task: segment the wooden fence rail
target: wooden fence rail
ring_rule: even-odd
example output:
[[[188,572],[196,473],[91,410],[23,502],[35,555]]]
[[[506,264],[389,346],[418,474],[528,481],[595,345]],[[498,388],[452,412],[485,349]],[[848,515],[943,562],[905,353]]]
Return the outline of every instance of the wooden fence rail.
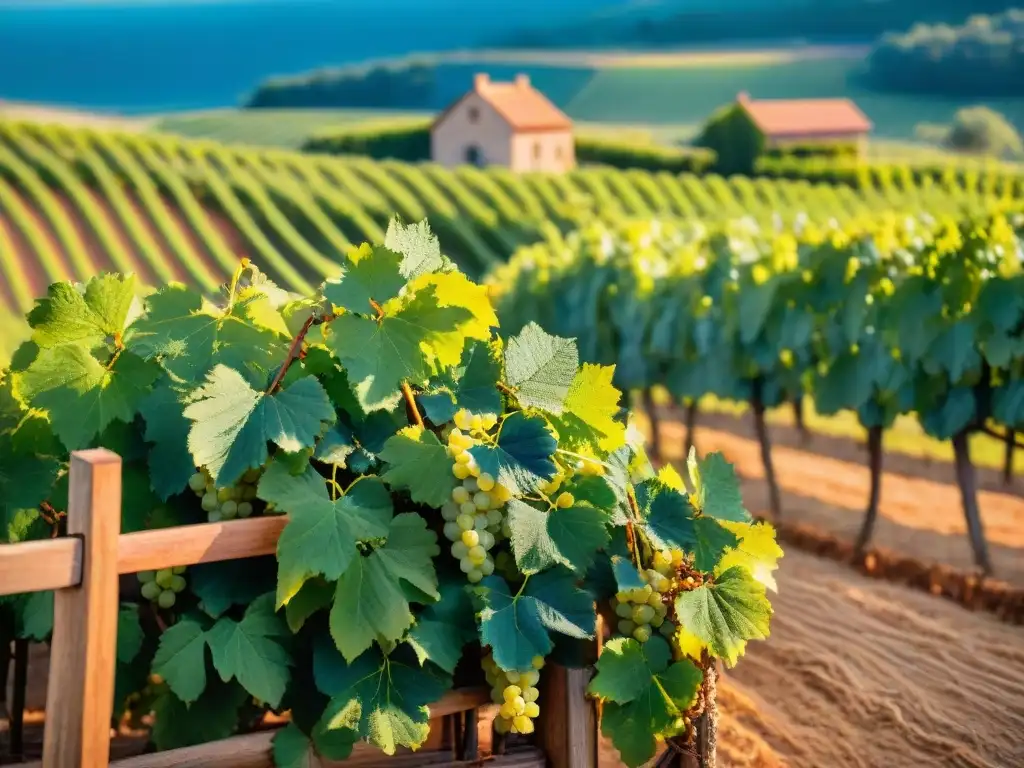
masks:
[[[109,757],[119,604],[118,575],[274,554],[278,539],[287,519],[280,516],[254,518],[121,534],[121,458],[103,448],[72,453],[66,538],[0,546],[0,596],[55,589],[54,612],[42,761],[43,768],[108,768]],[[596,764],[596,732],[592,709],[582,695],[587,673],[581,670],[550,669],[559,682],[549,687],[544,708],[549,727],[539,729],[540,740],[549,753],[547,763],[555,768],[593,768]],[[115,762],[123,768],[185,768],[189,766],[236,768],[270,768],[270,732],[260,732],[193,747]],[[490,701],[486,688],[453,690],[429,708],[433,719],[480,708]],[[544,755],[529,749],[498,763],[514,766],[544,766]],[[416,765],[443,764],[420,753]],[[389,765],[412,765],[397,757],[389,760]]]

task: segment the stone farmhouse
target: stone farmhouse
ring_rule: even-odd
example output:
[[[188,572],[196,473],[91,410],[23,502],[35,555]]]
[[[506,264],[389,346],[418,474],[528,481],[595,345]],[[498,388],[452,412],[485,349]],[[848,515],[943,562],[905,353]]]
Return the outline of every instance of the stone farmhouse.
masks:
[[[868,134],[874,126],[851,99],[797,99],[789,100],[775,99],[753,100],[744,91],[737,95],[736,102],[764,137],[767,148],[777,149],[790,145],[822,143],[849,143],[857,146],[861,156],[866,151]]]
[[[520,73],[513,82],[493,82],[486,73],[475,75],[473,88],[439,115],[431,126],[431,154],[433,161],[448,167],[466,164],[479,166],[498,165],[518,172],[529,171],[563,172],[576,167],[572,121],[549,100],[531,85],[528,76]]]

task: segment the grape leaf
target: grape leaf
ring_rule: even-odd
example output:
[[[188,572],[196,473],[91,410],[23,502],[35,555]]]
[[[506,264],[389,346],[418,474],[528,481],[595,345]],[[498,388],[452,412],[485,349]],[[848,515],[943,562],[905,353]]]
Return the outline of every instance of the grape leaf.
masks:
[[[338,580],[334,604],[330,613],[330,630],[338,648],[347,660],[352,661],[378,640],[398,641],[414,621],[409,604],[411,598],[423,602],[419,596],[408,592],[410,586],[430,597],[437,598],[437,579],[432,559],[439,551],[434,533],[426,528],[425,520],[416,513],[403,513],[392,520],[386,543],[367,556],[356,558]]]
[[[337,423],[328,429],[319,442],[314,453],[314,458],[320,462],[344,468],[348,458],[357,448],[350,428],[341,423]]]
[[[218,618],[235,605],[248,605],[261,595],[275,588],[277,563],[273,556],[265,556],[200,564],[190,568],[187,575],[190,589],[200,600],[200,608],[212,618]]]
[[[445,388],[427,393],[423,393],[416,396],[417,401],[425,416],[435,425],[440,425],[452,420],[457,409],[451,392]]]
[[[389,223],[384,242],[385,247],[403,255],[400,271],[402,275],[410,279],[426,273],[438,270],[443,266],[443,260],[438,239],[432,235],[428,222],[424,220],[415,224],[405,226],[395,217]]]
[[[216,307],[194,290],[178,283],[172,283],[146,298],[146,314],[134,323],[126,341],[128,349],[146,359],[158,359],[174,379],[182,382],[197,383],[215,367],[221,365],[240,371],[267,371],[284,358],[286,351],[285,340],[277,323],[268,323],[261,315],[267,311],[265,295],[251,290],[246,299],[236,300],[224,308]],[[276,310],[270,310],[277,318],[279,324],[284,324]]]
[[[951,383],[957,383],[968,372],[980,366],[981,358],[978,348],[975,325],[972,319],[963,319],[949,326],[932,342],[923,361],[923,367],[928,373],[937,374],[944,372],[948,373]]]
[[[201,696],[189,706],[184,703],[168,690],[161,694],[154,703],[154,724],[150,735],[158,750],[168,750],[223,739],[232,735],[237,727],[240,707],[249,697],[244,688],[237,684],[227,684],[212,679]]]
[[[626,426],[614,418],[619,414],[621,394],[612,384],[615,367],[594,365],[585,363],[576,373],[568,391],[561,416],[553,420],[562,445],[575,450],[588,446],[595,450],[614,451],[626,443]]]
[[[611,559],[611,563],[616,585],[618,591],[626,591],[634,589],[642,589],[645,585],[645,583],[636,567],[625,557],[618,555],[614,555]]]
[[[143,641],[143,632],[139,619],[138,606],[129,604],[122,604],[118,616],[116,650],[116,658],[119,663],[127,664],[132,661],[141,649]]]
[[[204,385],[195,392],[183,415],[192,422],[188,442],[190,451],[197,466],[204,466],[210,471],[219,487],[227,487],[235,483],[247,470],[261,467],[268,459],[267,443],[271,441],[287,453],[313,447],[324,426],[335,421],[335,412],[323,388],[315,378],[307,377],[276,393],[268,395],[252,389],[241,374],[220,364],[210,372]]]
[[[636,499],[645,520],[640,526],[658,549],[678,548],[695,557],[695,567],[702,571],[709,572],[713,570],[726,548],[736,546],[737,537],[715,519],[696,515],[689,502],[692,497],[681,494],[655,478],[643,482],[636,487]],[[699,475],[696,483],[699,493],[705,492],[708,486]],[[732,472],[731,465],[726,465],[727,472]],[[717,482],[715,487],[721,487],[725,483]],[[726,512],[732,511],[732,507],[727,507]]]
[[[775,532],[771,525],[761,522],[753,524],[743,523],[723,522],[722,525],[730,530],[739,540],[735,547],[727,551],[719,561],[715,568],[716,577],[733,566],[739,566],[748,570],[755,579],[773,591],[778,591],[773,572],[778,568],[778,561],[783,555],[783,551],[775,539]]]
[[[351,314],[342,315],[332,322],[327,340],[328,346],[346,368],[353,389],[362,408],[367,411],[392,408],[401,397],[400,388],[403,381],[420,383],[429,373],[427,351],[434,344],[450,345],[452,340],[444,338],[470,315],[460,307],[440,307],[429,289],[419,292],[409,304],[376,320]],[[456,354],[461,354],[461,342]]]
[[[693,541],[693,515],[695,511],[689,502],[689,497],[673,489],[656,479],[648,479],[635,486],[635,498],[643,520],[642,527],[658,548],[682,547],[681,542]]]
[[[525,407],[538,407],[555,414],[561,413],[568,393],[579,366],[578,351],[574,340],[548,335],[536,324],[531,322],[516,336],[509,339],[505,354],[506,382],[515,389],[518,402]]]
[[[492,356],[490,345],[483,343],[476,343],[467,346],[460,365],[462,372],[453,391],[456,407],[465,409],[476,414],[493,413],[497,415],[502,412],[502,401],[496,385],[501,373],[499,361]]]
[[[465,319],[450,332],[459,335],[451,338],[452,350],[457,348],[458,353],[453,356],[439,356],[441,364],[446,367],[458,365],[462,356],[464,340],[470,338],[485,341],[491,337],[491,329],[498,326],[499,322],[492,305],[487,287],[473,282],[460,272],[455,271],[446,273],[435,273],[423,275],[409,285],[412,291],[432,290],[439,307],[460,307],[468,311]],[[448,349],[446,344],[442,348]]]
[[[41,350],[28,369],[19,375],[19,387],[22,397],[33,406],[48,410],[54,432],[69,451],[84,447],[114,420],[129,422],[133,419],[138,406],[160,373],[160,368],[124,351],[109,368],[101,364],[83,346],[63,345]]]
[[[699,570],[705,572],[712,572],[721,560],[725,551],[737,545],[738,539],[732,531],[721,523],[709,517],[697,517],[693,521],[692,539],[681,547],[688,553],[693,554],[695,567]]]
[[[739,482],[732,464],[727,461],[721,453],[715,452],[697,461],[697,470],[694,482],[697,488],[695,506],[702,514],[715,519],[736,522],[750,522],[751,516],[743,505]]]
[[[521,573],[535,573],[556,564],[562,564],[580,573],[585,573],[593,561],[595,555],[609,540],[608,526],[609,514],[584,504],[565,509],[542,510],[514,498],[508,503],[507,513],[512,549]]]
[[[399,294],[400,290],[405,286],[406,280],[400,271],[402,256],[389,248],[366,244],[353,250],[348,254],[348,263],[340,277],[326,281],[322,294],[331,304],[352,312],[370,314],[374,312],[371,302],[382,305]]]
[[[16,635],[21,638],[30,639],[42,642],[52,634],[54,617],[54,591],[48,590],[28,594],[24,597],[17,613]]]
[[[274,763],[277,768],[322,768],[323,764],[321,757],[331,761],[345,760],[351,753],[357,734],[347,729],[324,730],[318,727],[311,738],[305,735],[292,721],[284,728],[279,730],[272,740],[272,750]]]
[[[390,756],[401,746],[416,749],[425,741],[429,732],[429,705],[437,701],[451,685],[451,678],[426,667],[421,668],[414,659],[399,650],[386,657],[376,646],[347,663],[329,643],[317,643],[314,647],[314,673],[318,689],[332,698],[321,720],[322,727],[329,732],[336,727],[354,727],[360,736]]]
[[[766,597],[764,585],[757,581],[746,568],[735,566],[721,573],[712,584],[706,584],[696,589],[680,593],[676,599],[675,608],[680,627],[694,635],[708,645],[714,655],[733,667],[749,639],[767,639],[772,608]]]
[[[251,695],[275,708],[279,705],[290,678],[291,656],[281,642],[290,636],[286,625],[274,612],[274,596],[268,593],[249,605],[241,622],[223,616],[206,634],[214,665],[224,682],[235,678]]]
[[[657,479],[663,484],[681,493],[686,493],[686,488],[683,480],[679,473],[673,465],[669,464],[665,464],[658,470]],[[693,478],[695,465],[690,465],[691,460],[695,462],[695,451],[691,447],[691,454],[687,461],[691,476]],[[699,474],[696,482],[699,482]]]
[[[569,489],[577,501],[585,503],[609,513],[611,522],[616,525],[625,525],[628,502],[624,498],[620,499],[616,490],[607,477],[595,475],[578,475],[574,477]]]
[[[602,732],[611,738],[627,765],[640,766],[654,756],[656,748],[656,736],[667,729],[692,706],[703,679],[703,671],[686,659],[670,664],[672,657],[668,643],[662,637],[654,636],[644,645],[631,638],[614,638],[605,645],[596,665],[597,673],[588,688],[588,692],[605,700]]]
[[[387,440],[378,457],[388,465],[381,478],[393,488],[409,490],[413,501],[438,508],[450,499],[456,481],[452,473],[453,460],[448,454],[447,450],[434,433],[419,426],[409,426]]]
[[[152,662],[152,672],[161,676],[177,697],[188,705],[194,702],[201,696],[207,685],[206,668],[206,655],[207,637],[206,632],[200,623],[190,618],[182,618],[161,634],[158,648]]]
[[[323,478],[310,466],[302,475],[292,475],[283,464],[274,461],[259,480],[257,496],[291,516],[277,543],[278,566],[277,607],[284,606],[297,593],[307,579],[320,574],[330,581],[336,581],[358,555],[357,542],[387,536],[393,513],[391,495],[378,477],[358,477],[343,495],[331,494]]]
[[[1003,385],[994,388],[992,398],[992,415],[998,422],[1011,428],[1018,428],[1024,425],[1024,379],[1006,381]]]
[[[294,723],[289,722],[286,726],[278,731],[272,739],[272,749],[273,761],[275,768],[321,768],[321,762],[310,738],[305,735]]]
[[[286,621],[293,633],[298,633],[308,618],[321,609],[329,607],[332,603],[335,591],[335,585],[320,578],[314,578],[306,581],[295,595],[287,604],[285,608]]]
[[[449,673],[453,673],[462,655],[463,646],[477,636],[473,608],[464,584],[455,580],[441,586],[439,590],[441,596],[438,602],[430,605],[419,615],[407,638],[408,643],[414,650],[421,665],[429,661]]]
[[[12,514],[15,510],[35,508],[47,498],[57,478],[61,466],[56,459],[32,455],[28,455],[15,451],[9,436],[0,434],[0,512],[6,511]]]
[[[557,441],[551,433],[545,420],[538,416],[529,416],[519,410],[505,418],[501,423],[496,446],[478,445],[468,449],[483,472],[489,473],[499,482],[515,493],[522,494],[529,493],[554,476],[556,469],[552,456],[557,448]]]
[[[161,507],[160,500],[152,490],[148,466],[144,462],[132,461],[122,464],[122,512],[121,533],[133,533],[151,528],[150,518],[158,513]]]
[[[480,615],[481,642],[491,648],[495,660],[503,670],[528,670],[535,655],[546,656],[554,646],[549,631],[583,639],[592,637],[595,623],[593,596],[576,586],[574,576],[566,570],[553,568],[529,578],[523,590],[513,596],[504,580],[496,576],[486,577],[477,589],[485,606]]]
[[[148,459],[152,487],[162,501],[183,490],[196,469],[188,450],[188,435],[190,423],[183,415],[181,402],[183,398],[167,381],[161,381],[139,405],[139,410],[145,421],[145,440],[153,444]]]
[[[39,300],[28,316],[29,323],[33,329],[32,340],[43,350],[66,344],[81,345],[86,349],[93,350],[111,343],[114,337],[120,335],[138,308],[134,307],[136,286],[135,277],[107,274],[93,277],[84,287],[65,282],[52,284],[47,291],[47,296]]]

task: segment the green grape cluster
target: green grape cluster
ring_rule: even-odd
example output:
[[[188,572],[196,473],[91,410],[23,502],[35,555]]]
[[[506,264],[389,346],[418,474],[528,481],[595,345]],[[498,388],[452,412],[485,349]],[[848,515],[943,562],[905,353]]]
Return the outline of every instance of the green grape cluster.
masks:
[[[675,588],[676,567],[682,563],[684,555],[681,550],[667,551],[656,551],[654,558],[654,568],[644,570],[639,574],[645,583],[643,587],[618,592],[610,603],[618,619],[617,629],[623,635],[632,637],[642,643],[648,642],[654,629],[667,638],[672,638],[675,627],[667,620],[668,608],[666,597]]]
[[[139,572],[137,576],[141,584],[141,593],[144,598],[153,602],[163,609],[171,609],[175,604],[177,594],[182,592],[186,587],[186,581],[183,575],[186,570],[186,566],[178,566],[155,571],[147,571]]]
[[[532,660],[532,668],[521,671],[503,671],[489,654],[483,658],[482,665],[487,681],[491,688],[492,701],[500,706],[499,712],[494,721],[495,731],[500,734],[529,734],[534,732],[534,721],[539,715],[540,711],[538,703],[539,693],[537,686],[544,663],[543,657],[535,656]]]
[[[469,449],[482,442],[480,438],[497,423],[494,415],[474,415],[463,409],[454,414],[455,426],[447,433],[448,453],[454,460],[452,471],[456,478],[462,482],[453,489],[451,499],[442,506],[441,511],[444,521],[444,536],[452,542],[451,553],[460,563],[460,567],[472,584],[495,572],[495,561],[491,553],[500,536],[508,536],[509,532],[505,520],[504,507],[512,497],[511,491],[499,483],[489,474],[480,470]]]
[[[189,487],[201,500],[202,508],[206,512],[209,523],[240,518],[247,518],[253,514],[257,485],[262,472],[258,469],[249,469],[235,486],[227,488],[217,488],[210,474],[204,468],[192,475],[189,481]]]

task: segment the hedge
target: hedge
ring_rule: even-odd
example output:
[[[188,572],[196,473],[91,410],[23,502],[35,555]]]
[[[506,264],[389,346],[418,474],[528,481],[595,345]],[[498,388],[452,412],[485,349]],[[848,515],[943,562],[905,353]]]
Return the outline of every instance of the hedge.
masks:
[[[401,126],[385,126],[332,129],[311,135],[302,145],[302,151],[327,154],[356,154],[378,159],[392,159],[410,162],[430,160],[430,123],[416,123]],[[697,148],[686,149],[576,136],[575,149],[577,162],[582,165],[592,164],[618,168],[679,173],[704,173],[714,164],[715,156],[711,151]]]
[[[309,137],[301,146],[302,151],[326,154],[347,154],[362,155],[377,159],[393,159],[408,162],[430,160],[430,124],[417,122],[404,125],[349,128],[323,131]]]

